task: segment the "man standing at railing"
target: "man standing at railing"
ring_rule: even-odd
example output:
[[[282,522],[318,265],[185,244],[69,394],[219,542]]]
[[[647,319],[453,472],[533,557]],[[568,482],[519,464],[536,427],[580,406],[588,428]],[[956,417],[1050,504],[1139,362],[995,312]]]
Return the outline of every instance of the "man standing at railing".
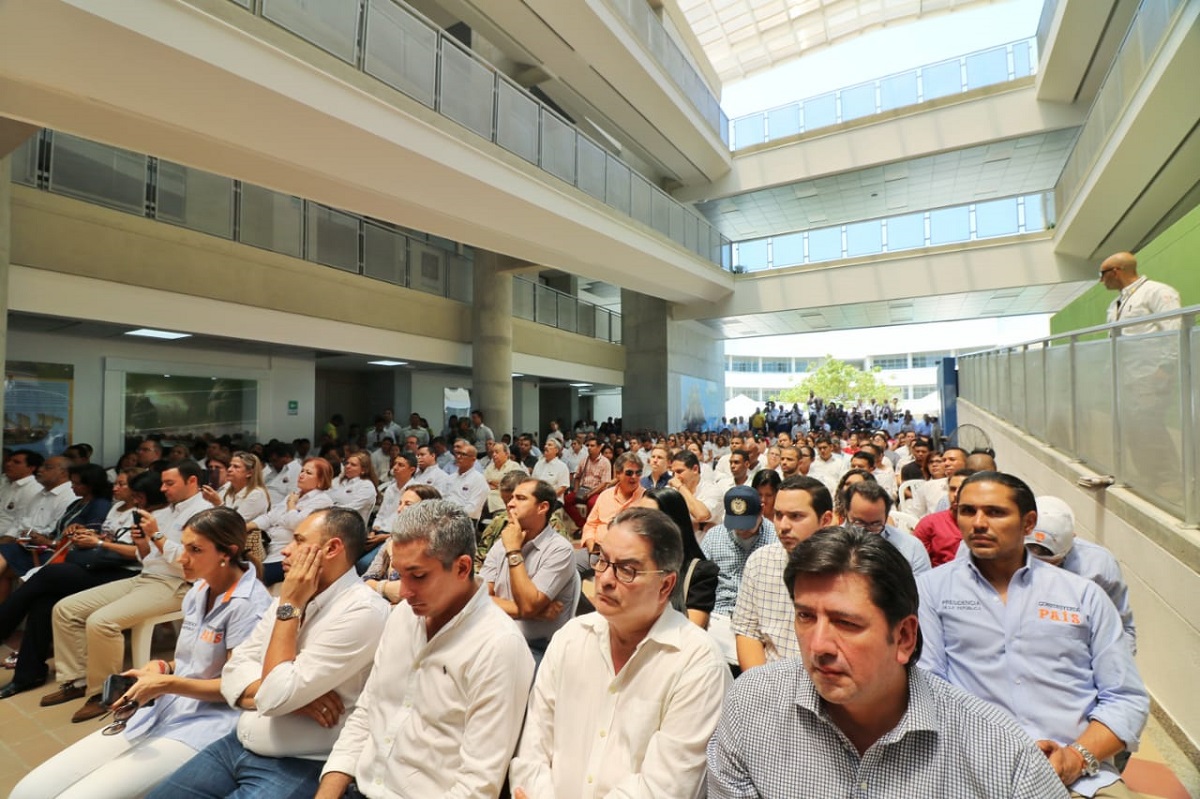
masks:
[[[1099,271],[1100,279],[1106,288],[1119,293],[1107,309],[1106,321],[1112,323],[1177,310],[1181,307],[1180,296],[1176,290],[1165,284],[1138,275],[1136,257],[1128,252],[1120,252],[1109,257],[1103,262]],[[1137,335],[1179,329],[1179,319],[1126,326],[1122,331],[1124,335]]]
[[[1173,501],[1182,500],[1182,488],[1179,471],[1169,466],[1179,461],[1172,434],[1167,428],[1165,419],[1179,418],[1173,404],[1178,396],[1179,361],[1177,336],[1168,333],[1179,330],[1181,320],[1177,318],[1127,325],[1121,329],[1121,336],[1148,336],[1148,340],[1119,344],[1117,365],[1120,384],[1120,403],[1135,408],[1142,425],[1139,435],[1143,441],[1157,443],[1150,446],[1133,446],[1130,454],[1135,473],[1127,476],[1132,482]],[[1107,289],[1120,292],[1107,309],[1106,320],[1109,324],[1177,310],[1181,307],[1180,294],[1170,286],[1138,275],[1136,257],[1126,251],[1109,256],[1101,265],[1098,275]]]

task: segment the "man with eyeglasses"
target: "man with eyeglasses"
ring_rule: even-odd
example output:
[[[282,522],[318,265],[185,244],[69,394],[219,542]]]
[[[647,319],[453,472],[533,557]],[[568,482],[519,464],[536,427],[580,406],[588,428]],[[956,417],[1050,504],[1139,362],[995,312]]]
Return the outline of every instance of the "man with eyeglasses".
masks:
[[[632,508],[617,515],[592,560],[596,574],[594,602],[598,612],[573,619],[553,637],[536,678],[519,748],[509,771],[514,799],[571,799],[606,796],[700,797],[704,789],[705,746],[717,723],[730,672],[706,633],[669,605],[683,556],[681,532],[665,513],[654,509]]]
[[[454,441],[453,452],[457,471],[446,480],[443,496],[463,509],[474,522],[478,523],[489,493],[489,487],[482,473],[476,469],[476,452],[475,445],[466,439],[461,438]]]
[[[852,484],[847,490],[847,525],[868,532],[877,534],[897,548],[909,563],[915,576],[931,569],[929,556],[919,539],[887,524],[888,515],[893,501],[886,490],[876,482],[865,481]]]
[[[591,572],[585,557],[597,544],[601,544],[611,522],[623,511],[637,503],[642,497],[646,490],[640,478],[641,468],[639,459],[632,453],[626,452],[618,456],[614,467],[615,485],[601,492],[582,529],[581,536],[582,548],[578,563],[582,572]]]

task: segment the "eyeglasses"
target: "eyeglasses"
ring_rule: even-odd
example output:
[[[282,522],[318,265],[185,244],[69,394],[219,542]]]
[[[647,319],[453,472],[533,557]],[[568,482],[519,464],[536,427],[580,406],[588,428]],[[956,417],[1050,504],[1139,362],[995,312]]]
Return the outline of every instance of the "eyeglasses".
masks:
[[[864,532],[879,534],[883,532],[886,526],[886,520],[877,521],[868,523],[853,519],[847,520],[849,526],[856,528]]]
[[[611,566],[618,581],[625,584],[631,584],[640,574],[665,574],[667,570],[639,570],[628,564],[620,564],[611,562],[600,552],[592,552],[589,558],[590,564],[596,573],[604,573]]]
[[[632,476],[639,475],[641,471],[634,469],[627,469],[622,472],[626,476]]]
[[[118,734],[124,731],[129,721],[138,709],[140,705],[135,701],[130,700],[112,710],[113,721],[108,725],[102,729],[102,734],[106,736],[110,736]]]
[[[1109,272],[1118,271],[1118,267],[1111,267],[1107,268],[1099,269],[1099,275],[1101,279]]]

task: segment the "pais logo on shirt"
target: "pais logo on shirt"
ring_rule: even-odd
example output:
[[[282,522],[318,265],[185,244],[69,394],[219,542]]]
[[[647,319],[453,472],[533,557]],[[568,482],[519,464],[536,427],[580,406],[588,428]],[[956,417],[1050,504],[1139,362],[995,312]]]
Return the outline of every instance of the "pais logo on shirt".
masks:
[[[224,633],[221,631],[215,630],[211,628],[205,628],[201,633],[200,637],[202,641],[211,644],[220,644],[224,637]]]
[[[1078,607],[1068,606],[1045,602],[1037,602],[1037,616],[1039,620],[1072,624],[1077,625],[1082,623],[1082,618]]]

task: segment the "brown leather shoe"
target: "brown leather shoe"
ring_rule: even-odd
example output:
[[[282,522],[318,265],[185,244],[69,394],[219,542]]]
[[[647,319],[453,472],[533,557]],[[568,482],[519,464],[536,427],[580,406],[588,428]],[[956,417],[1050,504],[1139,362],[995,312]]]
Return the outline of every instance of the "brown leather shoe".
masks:
[[[97,694],[88,698],[87,702],[77,711],[73,715],[71,719],[72,723],[79,723],[95,719],[106,714],[109,710],[101,702],[101,695]]]
[[[40,706],[45,707],[55,706],[63,703],[81,698],[86,695],[86,686],[76,686],[72,683],[63,683],[57,690],[42,697],[40,701]]]

